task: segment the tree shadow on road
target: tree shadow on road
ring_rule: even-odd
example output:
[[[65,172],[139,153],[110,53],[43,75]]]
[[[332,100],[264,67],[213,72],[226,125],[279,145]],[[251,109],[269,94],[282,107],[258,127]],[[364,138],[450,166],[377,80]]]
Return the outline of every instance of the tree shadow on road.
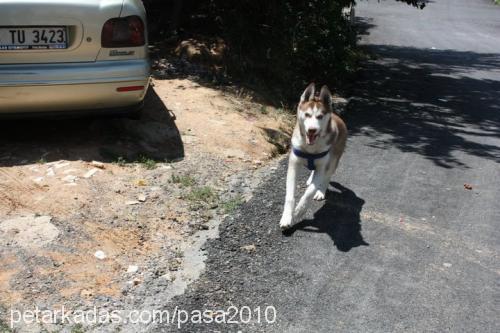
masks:
[[[315,213],[313,219],[302,221],[293,226],[285,235],[291,235],[297,231],[320,233],[324,233],[329,235],[337,249],[343,252],[348,252],[354,247],[370,245],[363,239],[361,232],[361,221],[360,214],[365,201],[357,196],[353,191],[333,181],[332,185],[337,191],[328,191],[324,205]]]
[[[345,116],[351,135],[360,135],[373,138],[368,145],[380,149],[397,148],[404,152],[415,153],[423,156],[442,168],[470,168],[468,156],[500,162],[500,148],[498,141],[500,134],[500,54],[492,54],[447,50],[423,49],[383,45],[369,45],[368,50],[376,57],[365,64],[360,72],[348,111]]]

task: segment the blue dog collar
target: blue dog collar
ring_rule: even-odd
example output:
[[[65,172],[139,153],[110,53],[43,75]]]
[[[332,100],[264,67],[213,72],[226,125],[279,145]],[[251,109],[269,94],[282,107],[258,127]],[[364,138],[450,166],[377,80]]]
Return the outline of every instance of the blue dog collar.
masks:
[[[315,170],[315,166],[314,161],[321,158],[325,157],[329,152],[329,150],[320,153],[314,154],[312,154],[301,151],[294,147],[292,147],[292,150],[294,154],[298,157],[303,158],[307,160],[307,168],[312,171]]]

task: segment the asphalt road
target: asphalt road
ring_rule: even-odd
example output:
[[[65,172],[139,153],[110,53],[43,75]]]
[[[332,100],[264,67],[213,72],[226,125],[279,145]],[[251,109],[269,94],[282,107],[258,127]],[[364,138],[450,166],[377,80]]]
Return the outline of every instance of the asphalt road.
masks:
[[[422,11],[391,1],[359,1],[356,11],[365,30],[362,42],[377,56],[361,70],[353,100],[345,116],[351,135],[334,184],[338,191],[328,193],[327,201],[316,205],[306,220],[300,223],[287,235],[282,235],[278,227],[285,193],[285,163],[273,173],[251,201],[244,205],[238,214],[223,223],[220,238],[207,243],[208,258],[206,272],[186,292],[164,308],[172,310],[176,306],[184,310],[226,309],[230,306],[250,306],[253,320],[248,324],[185,324],[179,331],[168,325],[159,326],[157,331],[210,332],[423,332],[500,332],[500,284],[499,250],[500,190],[500,7],[487,0],[435,0]],[[276,323],[265,324],[264,311],[268,305],[276,308]],[[258,323],[257,307],[263,312]],[[274,319],[269,309],[267,319]],[[305,183],[305,170],[300,179]]]

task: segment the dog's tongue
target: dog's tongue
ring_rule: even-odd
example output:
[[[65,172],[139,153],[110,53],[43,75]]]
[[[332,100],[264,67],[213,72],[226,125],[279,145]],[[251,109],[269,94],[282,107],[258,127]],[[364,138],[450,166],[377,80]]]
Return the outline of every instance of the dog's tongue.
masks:
[[[310,145],[314,144],[315,141],[317,136],[316,134],[307,134],[307,143]]]

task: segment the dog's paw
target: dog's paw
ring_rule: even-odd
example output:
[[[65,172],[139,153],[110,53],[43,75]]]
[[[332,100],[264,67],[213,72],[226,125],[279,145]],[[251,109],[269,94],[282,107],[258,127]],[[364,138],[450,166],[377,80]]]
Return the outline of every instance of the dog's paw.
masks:
[[[304,206],[297,206],[294,212],[294,220],[297,221],[301,221],[303,218],[306,212],[306,207]]]
[[[292,225],[293,220],[292,216],[287,216],[283,215],[280,221],[280,228],[283,230],[289,229]]]
[[[313,198],[313,199],[317,201],[321,201],[325,199],[325,195],[324,191],[318,190],[317,190]]]

